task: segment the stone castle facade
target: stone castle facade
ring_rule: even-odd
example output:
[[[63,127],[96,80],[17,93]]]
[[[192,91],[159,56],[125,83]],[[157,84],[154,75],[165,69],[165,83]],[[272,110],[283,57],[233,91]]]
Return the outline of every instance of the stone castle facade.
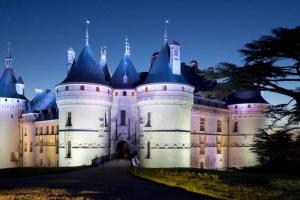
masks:
[[[89,44],[87,31],[86,44],[77,59],[73,49],[68,49],[68,72],[65,79],[50,90],[37,89],[35,97],[30,101],[24,96],[25,85],[21,77],[16,79],[12,65],[13,58],[9,53],[5,60],[6,65],[0,80],[0,168],[41,166],[46,167],[90,165],[93,159],[101,157],[112,157],[127,158],[136,153],[143,167],[165,168],[170,167],[188,167],[218,169],[251,166],[256,165],[256,156],[250,151],[257,129],[265,126],[266,120],[263,113],[268,104],[258,92],[248,91],[235,92],[227,98],[223,100],[202,96],[201,91],[209,89],[218,83],[205,80],[198,69],[195,60],[188,65],[180,61],[180,46],[178,42],[170,42],[166,41],[160,51],[153,54],[150,68],[148,72],[137,72],[132,62],[129,44],[126,39],[125,52],[115,72],[111,75],[106,60],[106,49],[101,49],[100,62],[96,61]]]

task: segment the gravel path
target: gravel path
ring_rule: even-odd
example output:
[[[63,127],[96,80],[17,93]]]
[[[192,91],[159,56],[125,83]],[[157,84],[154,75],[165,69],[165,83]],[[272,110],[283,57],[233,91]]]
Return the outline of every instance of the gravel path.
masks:
[[[184,200],[195,199],[210,199],[210,198],[187,192],[183,190],[170,187],[158,184],[132,176],[128,171],[128,163],[125,161],[114,161],[104,166],[84,169],[70,172],[31,177],[0,180],[0,199],[84,199],[127,200],[151,200],[156,199],[171,200],[180,199]]]

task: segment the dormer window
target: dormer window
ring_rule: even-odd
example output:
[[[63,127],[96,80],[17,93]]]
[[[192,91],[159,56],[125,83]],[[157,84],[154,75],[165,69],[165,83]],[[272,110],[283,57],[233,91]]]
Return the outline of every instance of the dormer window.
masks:
[[[126,77],[126,73],[123,77],[123,84],[127,84],[128,80],[127,75]]]
[[[84,90],[84,86],[82,84],[80,87],[81,92],[82,91]]]

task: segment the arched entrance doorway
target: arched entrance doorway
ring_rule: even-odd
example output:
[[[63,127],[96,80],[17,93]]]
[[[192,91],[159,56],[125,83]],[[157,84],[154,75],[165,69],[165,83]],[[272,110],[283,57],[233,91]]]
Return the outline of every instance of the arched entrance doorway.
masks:
[[[130,147],[128,143],[129,142],[124,141],[120,141],[117,143],[116,152],[116,157],[119,159],[128,159],[130,154]]]

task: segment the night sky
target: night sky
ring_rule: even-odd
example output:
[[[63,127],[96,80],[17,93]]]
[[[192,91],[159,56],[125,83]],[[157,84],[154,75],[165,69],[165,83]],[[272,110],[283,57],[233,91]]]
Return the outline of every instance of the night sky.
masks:
[[[14,61],[14,68],[17,75],[22,75],[26,85],[26,96],[31,99],[34,94],[34,88],[51,88],[62,81],[66,75],[67,63],[66,50],[70,47],[74,47],[77,57],[84,45],[85,20],[90,19],[90,44],[97,60],[99,58],[100,46],[107,46],[109,68],[114,71],[124,52],[124,39],[127,34],[131,45],[132,59],[138,71],[146,71],[149,67],[151,54],[160,49],[163,43],[164,22],[165,18],[169,19],[168,32],[169,40],[178,40],[182,46],[182,61],[187,63],[194,58],[199,62],[201,68],[206,68],[210,66],[214,66],[223,61],[233,62],[239,64],[242,59],[237,50],[243,47],[245,43],[255,39],[264,34],[269,34],[271,29],[279,26],[290,27],[300,25],[300,0],[270,0],[266,1],[258,0],[245,1],[239,0],[214,1],[186,0],[181,1],[169,0],[138,0],[134,1],[98,0],[47,1],[33,0],[0,0],[0,56],[3,60],[1,65],[1,74],[4,67],[4,58],[7,54],[7,42],[11,42]],[[272,103],[284,102],[288,100],[282,96],[271,94],[266,94],[267,100]]]

